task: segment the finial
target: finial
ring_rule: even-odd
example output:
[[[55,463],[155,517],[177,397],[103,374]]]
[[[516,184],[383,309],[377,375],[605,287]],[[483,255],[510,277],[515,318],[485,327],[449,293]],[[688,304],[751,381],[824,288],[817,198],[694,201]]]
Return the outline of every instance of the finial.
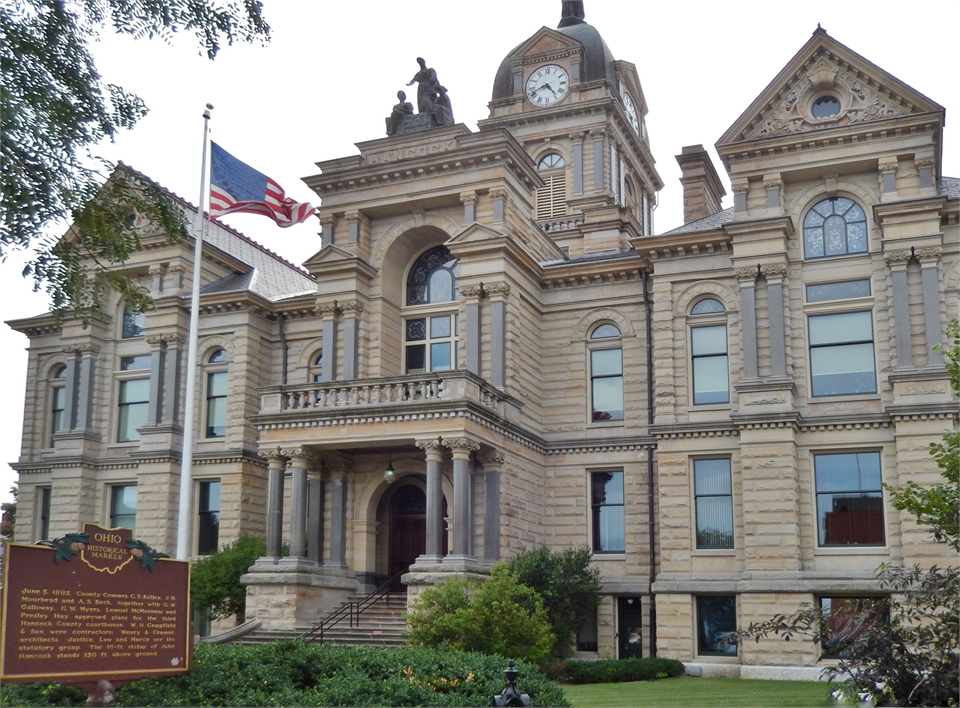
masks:
[[[557,27],[560,28],[577,24],[583,23],[585,17],[583,0],[562,0],[562,7],[561,20]]]

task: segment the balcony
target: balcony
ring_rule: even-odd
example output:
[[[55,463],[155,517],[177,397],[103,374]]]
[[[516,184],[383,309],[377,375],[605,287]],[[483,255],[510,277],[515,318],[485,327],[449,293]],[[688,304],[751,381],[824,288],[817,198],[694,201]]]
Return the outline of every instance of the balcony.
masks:
[[[444,410],[471,408],[479,412],[512,421],[518,421],[521,404],[517,399],[491,386],[481,378],[467,371],[460,370],[370,379],[361,379],[260,388],[261,405],[258,423],[287,422],[301,418],[384,415],[436,412]]]

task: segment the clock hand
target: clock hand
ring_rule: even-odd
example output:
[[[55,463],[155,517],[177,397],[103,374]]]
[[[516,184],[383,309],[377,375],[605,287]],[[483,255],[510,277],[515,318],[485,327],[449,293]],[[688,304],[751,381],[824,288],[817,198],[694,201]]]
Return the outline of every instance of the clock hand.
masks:
[[[545,87],[550,90],[553,95],[555,96],[557,95],[555,91],[552,88],[549,83],[545,83],[544,86]]]

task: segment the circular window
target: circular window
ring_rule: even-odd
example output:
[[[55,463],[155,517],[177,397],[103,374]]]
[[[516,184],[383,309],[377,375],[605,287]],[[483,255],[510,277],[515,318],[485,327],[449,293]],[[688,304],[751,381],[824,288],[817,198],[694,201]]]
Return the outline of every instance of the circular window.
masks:
[[[818,98],[814,101],[811,107],[811,113],[816,118],[824,118],[834,116],[840,113],[840,103],[838,99],[830,95],[826,95]]]

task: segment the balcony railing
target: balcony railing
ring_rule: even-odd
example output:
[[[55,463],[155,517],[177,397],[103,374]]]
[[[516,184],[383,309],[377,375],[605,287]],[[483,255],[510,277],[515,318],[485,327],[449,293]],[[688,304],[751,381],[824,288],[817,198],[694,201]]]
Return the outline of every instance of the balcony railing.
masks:
[[[493,387],[474,374],[464,371],[441,372],[371,379],[311,383],[303,385],[290,385],[260,389],[261,399],[261,415],[308,413],[338,413],[350,410],[416,406],[430,407],[442,403],[465,401],[473,401],[502,416],[513,419],[519,408],[519,403],[509,395]]]

